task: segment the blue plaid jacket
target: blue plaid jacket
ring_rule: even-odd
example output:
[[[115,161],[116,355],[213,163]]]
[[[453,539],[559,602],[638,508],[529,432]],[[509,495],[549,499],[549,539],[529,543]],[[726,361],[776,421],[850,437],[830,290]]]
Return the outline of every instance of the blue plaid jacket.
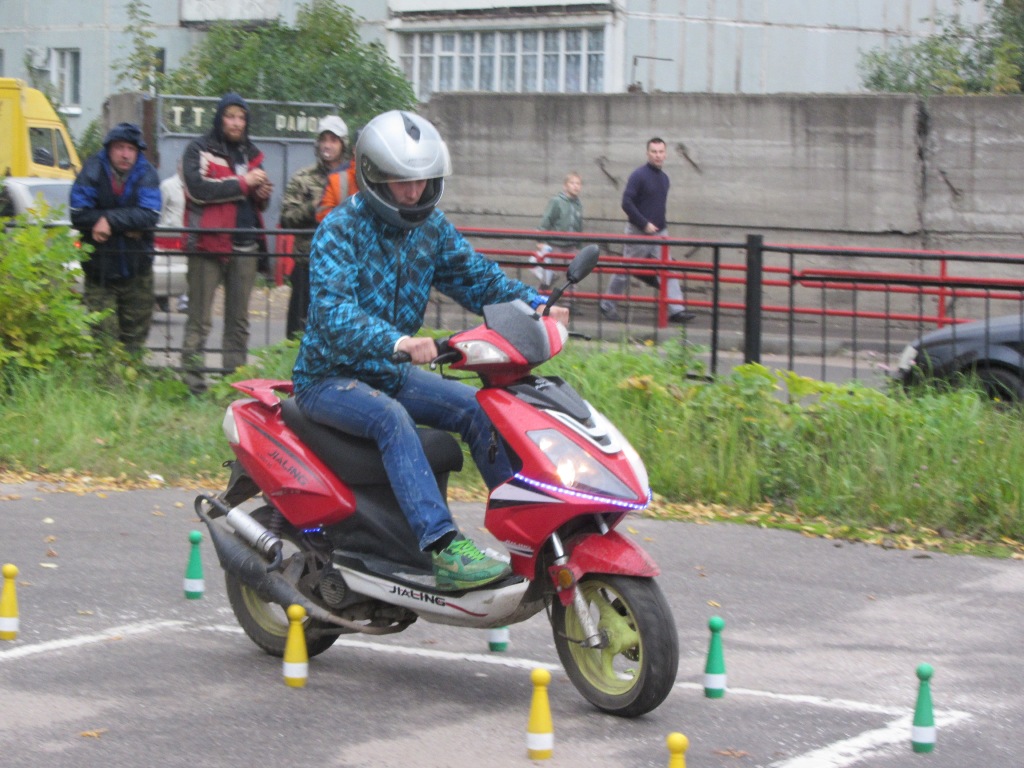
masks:
[[[544,301],[533,288],[508,277],[497,264],[477,253],[438,209],[418,228],[406,231],[383,224],[358,193],[324,219],[313,237],[310,256],[310,302],[307,325],[293,373],[296,392],[325,378],[344,377],[358,379],[392,396],[400,389],[408,376],[409,364],[394,364],[390,359],[394,345],[403,336],[416,334],[422,325],[432,286],[477,315],[485,305],[521,299],[535,307]]]

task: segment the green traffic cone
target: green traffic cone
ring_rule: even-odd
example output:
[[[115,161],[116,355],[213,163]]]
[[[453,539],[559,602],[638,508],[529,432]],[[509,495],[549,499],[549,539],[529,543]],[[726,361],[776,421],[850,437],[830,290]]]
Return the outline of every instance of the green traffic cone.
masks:
[[[488,631],[488,646],[490,651],[495,652],[503,652],[508,649],[510,642],[510,631],[508,626],[492,628]]]
[[[191,547],[190,554],[184,577],[184,594],[187,599],[202,599],[205,589],[200,549],[199,545],[202,539],[202,533],[197,530],[192,530],[189,535]]]
[[[709,620],[708,625],[711,631],[711,636],[705,669],[704,684],[706,698],[721,698],[725,696],[727,680],[721,636],[721,632],[725,625],[724,619],[718,616],[714,616]]]
[[[934,722],[933,707],[929,681],[933,674],[933,668],[928,664],[921,664],[917,667],[916,674],[920,681],[913,719],[912,732],[912,745],[914,753],[930,753],[934,749],[936,737],[936,731]]]

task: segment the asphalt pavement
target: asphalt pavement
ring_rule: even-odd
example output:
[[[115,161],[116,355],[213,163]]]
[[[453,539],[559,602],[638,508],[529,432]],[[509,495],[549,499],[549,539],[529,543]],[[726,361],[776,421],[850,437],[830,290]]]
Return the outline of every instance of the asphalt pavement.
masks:
[[[685,763],[692,768],[823,768],[900,766],[1018,768],[1024,763],[1024,661],[1019,648],[1024,631],[1024,562],[890,549],[724,523],[703,525],[632,517],[620,528],[650,552],[663,569],[659,582],[674,612],[681,647],[677,686],[657,711],[626,721],[600,713],[582,699],[560,669],[546,619],[542,614],[511,628],[511,646],[505,653],[489,653],[486,633],[418,622],[403,633],[382,638],[345,635],[327,652],[311,660],[306,688],[286,687],[279,660],[261,653],[241,632],[228,606],[215,553],[205,537],[202,546],[206,592],[202,600],[186,600],[182,591],[191,530],[201,528],[192,509],[193,490],[55,492],[29,484],[0,486],[0,562],[18,565],[19,637],[0,644],[0,765],[11,768],[45,765],[82,767],[291,765],[351,768],[549,765],[555,768],[667,766],[667,735],[682,731],[690,741]],[[555,745],[552,759],[532,762],[526,755],[526,728],[532,692],[529,673],[538,666],[553,670],[549,694]],[[919,687],[914,669],[925,661],[936,669],[931,685],[938,739],[933,753],[911,752],[911,717]],[[724,617],[723,646],[729,689],[723,699],[706,699],[701,686],[709,642],[708,619]],[[480,504],[457,504],[455,510],[463,529],[486,544]]]

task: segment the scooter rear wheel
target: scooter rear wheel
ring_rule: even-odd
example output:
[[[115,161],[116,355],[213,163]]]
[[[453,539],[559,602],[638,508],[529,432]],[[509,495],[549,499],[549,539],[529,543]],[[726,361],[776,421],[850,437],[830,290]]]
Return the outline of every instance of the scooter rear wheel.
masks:
[[[266,601],[253,589],[230,574],[225,573],[226,592],[232,609],[245,634],[259,647],[271,656],[283,657],[289,624],[285,608],[278,604]],[[337,634],[322,634],[316,631],[327,626],[321,621],[306,617],[303,626],[306,637],[307,654],[311,658],[329,649],[337,639]],[[303,549],[300,534],[292,526],[285,524],[279,535],[284,543],[283,556],[287,562],[289,557]],[[266,506],[254,511],[251,516],[263,525],[269,527],[274,511],[272,507]],[[299,575],[300,580],[305,573]]]
[[[588,648],[581,644],[585,634],[575,610],[556,601],[552,610],[552,625],[555,644],[561,661],[570,679],[583,696],[600,710],[622,717],[634,717],[647,713],[661,704],[674,686],[678,663],[678,641],[674,620],[662,593],[653,579],[589,573],[577,585],[599,630],[609,641],[606,648]]]

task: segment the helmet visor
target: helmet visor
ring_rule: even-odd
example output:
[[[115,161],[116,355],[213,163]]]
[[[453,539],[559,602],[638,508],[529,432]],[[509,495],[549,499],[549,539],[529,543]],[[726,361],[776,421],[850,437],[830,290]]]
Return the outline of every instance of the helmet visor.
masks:
[[[397,111],[393,111],[377,117],[368,124],[361,133],[356,149],[358,161],[368,183],[380,184],[392,181],[413,181],[447,177],[453,172],[449,152],[446,144],[432,125],[418,116]]]
[[[443,140],[418,142],[414,152],[406,152],[402,158],[384,153],[383,157],[378,156],[375,162],[369,158],[361,163],[368,183],[381,184],[391,181],[415,181],[449,176],[453,172],[447,146]]]

